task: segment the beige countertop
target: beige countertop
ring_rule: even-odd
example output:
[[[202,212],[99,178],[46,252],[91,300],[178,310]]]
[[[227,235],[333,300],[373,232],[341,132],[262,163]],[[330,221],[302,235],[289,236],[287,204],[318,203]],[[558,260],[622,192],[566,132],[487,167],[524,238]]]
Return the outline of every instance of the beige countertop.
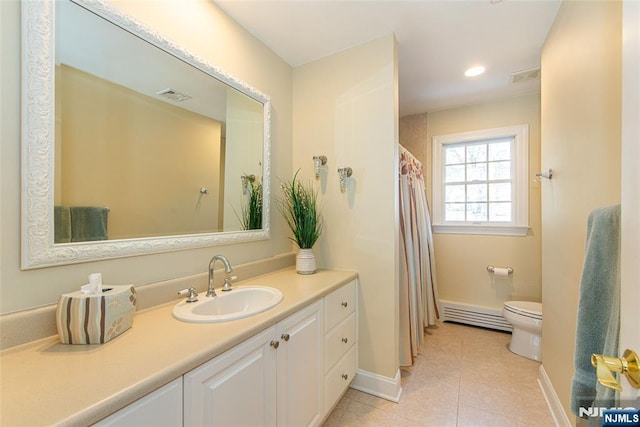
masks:
[[[99,345],[63,345],[56,336],[40,340],[0,352],[0,423],[3,427],[16,426],[84,425],[93,423],[118,410],[200,365],[248,338],[267,328],[357,277],[355,272],[328,270],[320,270],[314,275],[297,275],[294,269],[288,269],[240,282],[235,286],[264,285],[280,289],[284,297],[281,303],[268,311],[243,319],[223,323],[201,324],[181,322],[172,317],[172,308],[178,300],[134,314],[133,327],[107,344]]]

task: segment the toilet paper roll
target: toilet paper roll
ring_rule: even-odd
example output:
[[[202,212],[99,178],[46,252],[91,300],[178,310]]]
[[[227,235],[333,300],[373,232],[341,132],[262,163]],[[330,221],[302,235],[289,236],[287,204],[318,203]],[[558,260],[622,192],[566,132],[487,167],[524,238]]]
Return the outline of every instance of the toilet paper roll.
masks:
[[[508,277],[509,275],[509,269],[507,268],[498,267],[494,267],[494,271],[493,272],[495,277]]]

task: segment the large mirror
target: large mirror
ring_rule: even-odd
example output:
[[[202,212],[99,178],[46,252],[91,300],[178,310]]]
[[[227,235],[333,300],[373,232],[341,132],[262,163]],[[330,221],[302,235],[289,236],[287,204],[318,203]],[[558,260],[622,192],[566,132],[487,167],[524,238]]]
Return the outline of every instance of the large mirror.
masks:
[[[197,57],[101,1],[63,0],[52,2],[23,2],[23,260],[23,269],[263,239],[269,238],[269,200],[270,98]]]

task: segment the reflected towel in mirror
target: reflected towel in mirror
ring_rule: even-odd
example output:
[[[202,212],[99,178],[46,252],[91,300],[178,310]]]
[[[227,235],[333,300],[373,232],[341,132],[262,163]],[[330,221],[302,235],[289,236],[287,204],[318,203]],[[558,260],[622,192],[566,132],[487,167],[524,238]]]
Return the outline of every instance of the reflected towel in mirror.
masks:
[[[70,207],[71,215],[71,241],[76,242],[87,241],[108,240],[108,233],[107,229],[108,225],[108,207],[102,207],[76,206],[78,207]]]
[[[54,206],[54,243],[67,243],[71,242],[71,214],[69,206]]]

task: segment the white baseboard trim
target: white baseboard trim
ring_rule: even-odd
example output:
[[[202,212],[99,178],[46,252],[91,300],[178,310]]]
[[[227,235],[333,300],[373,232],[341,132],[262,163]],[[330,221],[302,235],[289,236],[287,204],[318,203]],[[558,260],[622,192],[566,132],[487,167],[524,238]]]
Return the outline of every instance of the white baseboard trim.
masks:
[[[571,423],[564,409],[552,384],[542,364],[541,363],[539,370],[538,382],[555,423],[557,427],[571,427]]]
[[[394,378],[387,377],[359,369],[357,372],[356,376],[350,386],[351,388],[391,401],[397,403],[399,402],[402,391],[400,369],[399,368]]]

